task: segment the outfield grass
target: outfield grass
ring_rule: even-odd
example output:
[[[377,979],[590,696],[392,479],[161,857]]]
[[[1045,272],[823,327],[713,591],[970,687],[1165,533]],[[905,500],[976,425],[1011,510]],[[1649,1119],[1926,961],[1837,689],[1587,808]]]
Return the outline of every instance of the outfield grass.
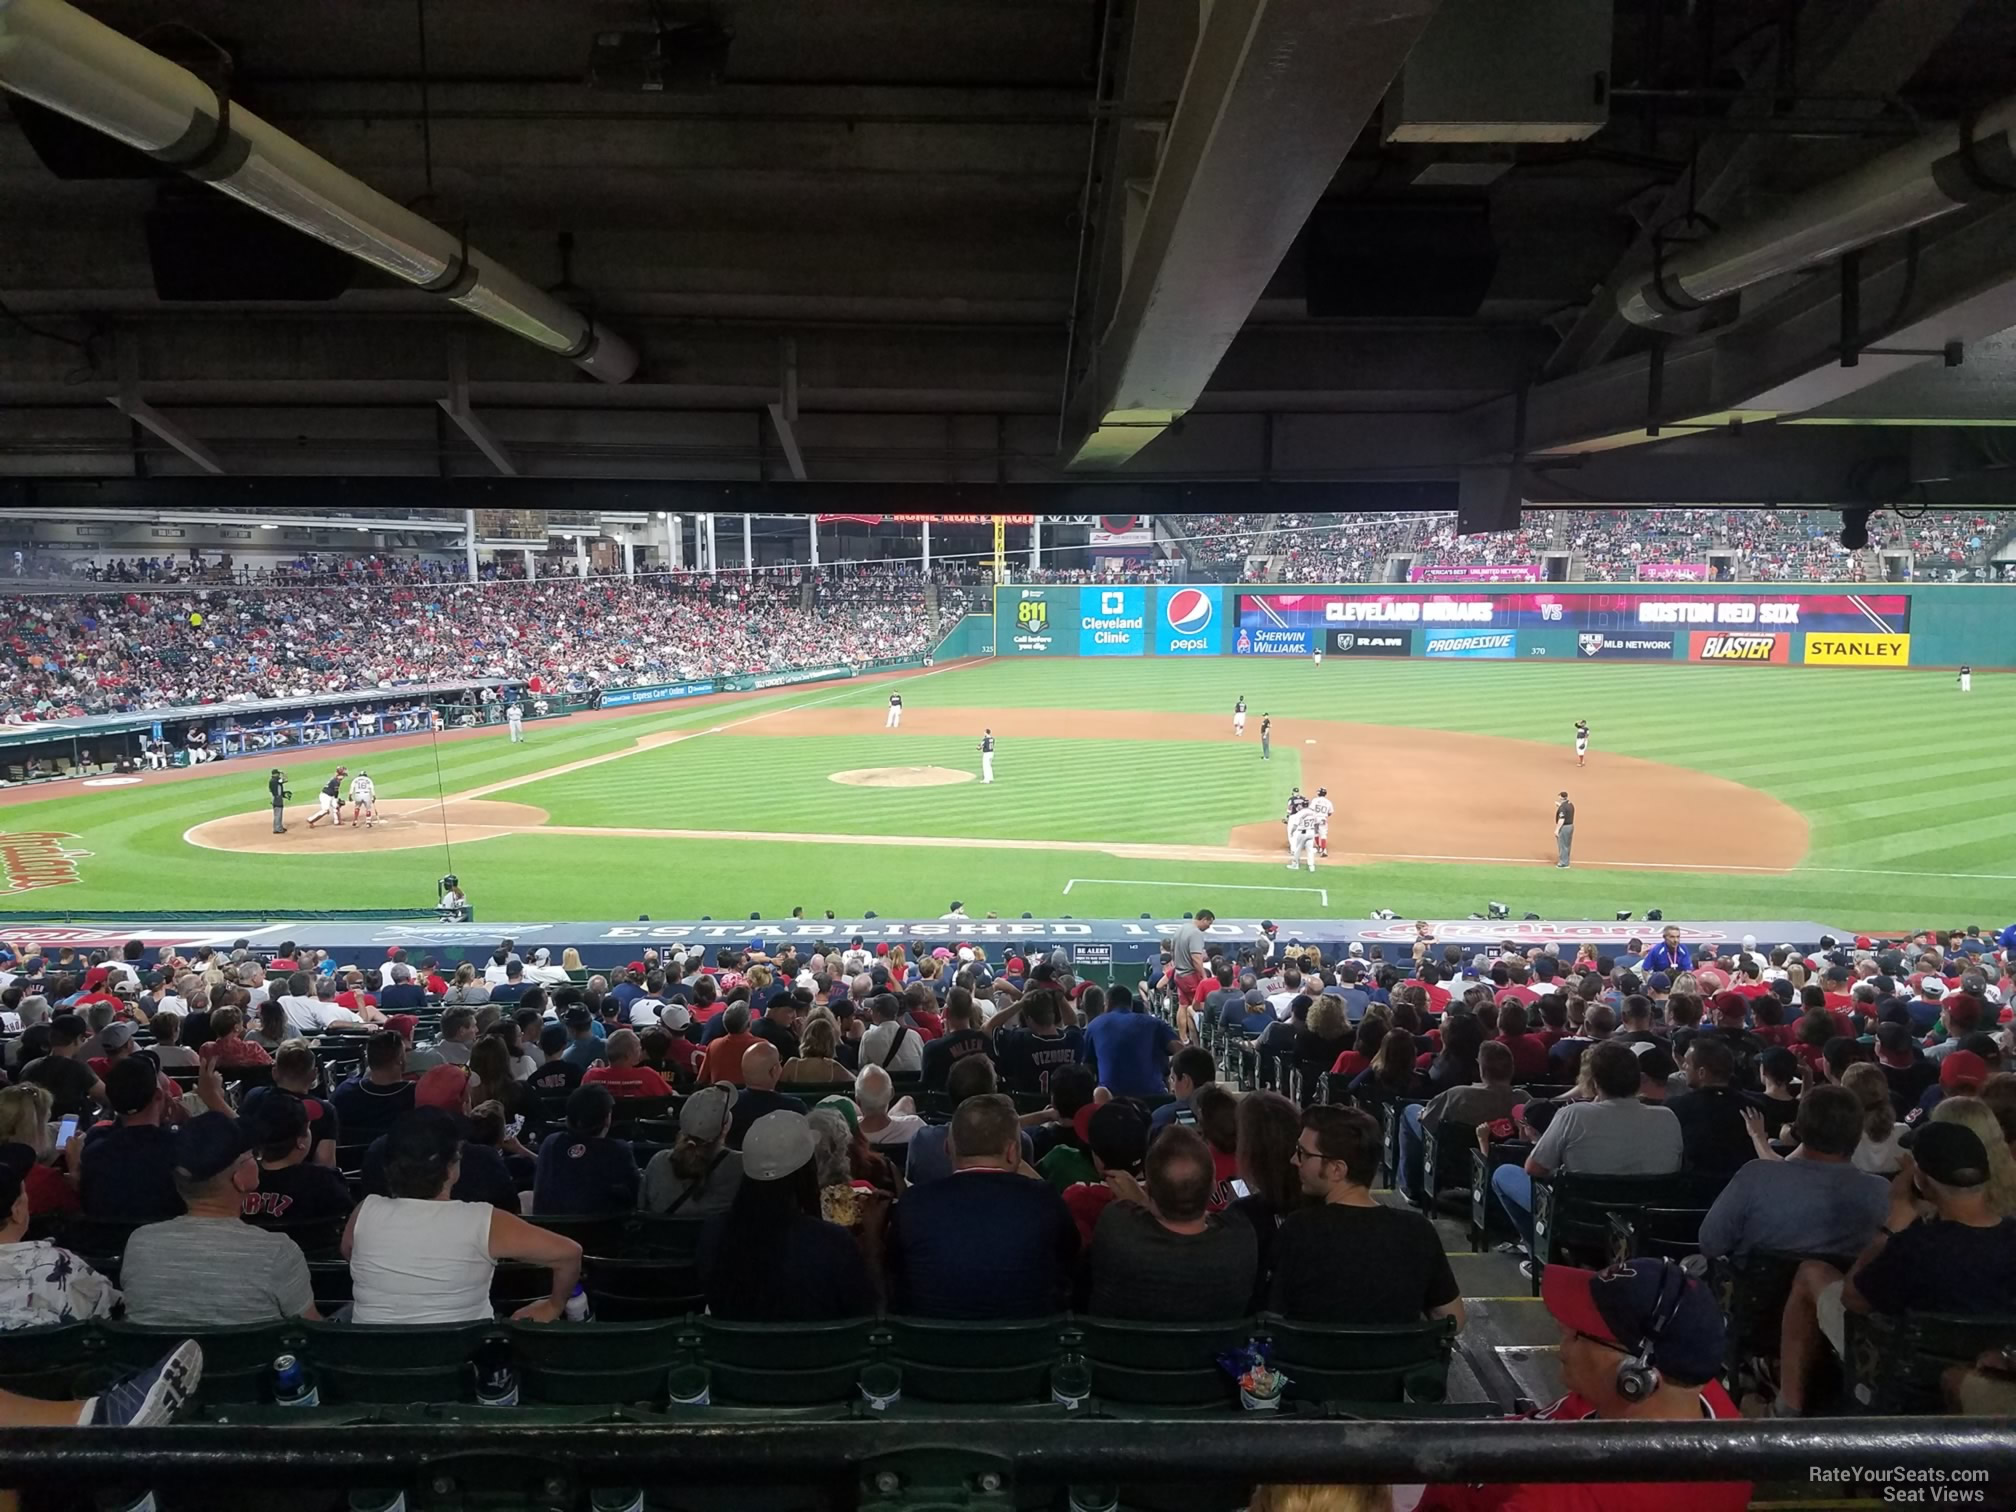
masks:
[[[905,688],[910,708],[1058,709],[1058,737],[1004,742],[997,784],[880,790],[833,785],[832,770],[897,763],[976,768],[971,740],[913,734],[779,739],[711,735],[504,790],[497,798],[538,805],[564,825],[1222,845],[1233,825],[1276,817],[1299,768],[1292,748],[1261,765],[1250,744],[1260,713],[1480,733],[1566,745],[1576,717],[1592,721],[1596,759],[1613,752],[1700,769],[1769,792],[1809,818],[1812,850],[1790,876],[1384,862],[1289,878],[1270,863],[1142,861],[1060,851],[746,843],[529,834],[385,855],[256,856],[197,849],[181,838],[194,823],[264,808],[263,762],[237,762],[204,779],[86,791],[5,809],[3,826],[79,834],[81,883],[0,899],[6,910],[427,906],[434,877],[453,864],[483,919],[780,916],[791,908],[935,916],[956,896],[972,911],[1103,916],[1179,912],[1209,898],[1225,913],[1362,915],[1377,906],[1426,915],[1468,914],[1490,897],[1552,917],[1606,916],[1613,907],[1663,907],[1670,917],[1809,917],[1855,927],[2003,921],[2016,871],[2016,768],[1999,749],[2002,722],[2016,712],[2016,678],[1984,677],[1962,698],[1949,673],[1689,665],[1215,660],[1029,660],[941,670]],[[885,686],[807,687],[704,708],[672,706],[619,719],[536,724],[522,747],[497,737],[396,751],[351,750],[287,763],[298,805],[338,759],[370,769],[385,798],[428,797],[501,782],[625,748],[641,733],[709,728],[804,706],[881,706]],[[1212,741],[1101,742],[1069,738],[1073,708],[1203,714],[1214,737],[1242,692],[1253,712],[1246,746]],[[1392,851],[1410,816],[1381,810],[1376,792],[1353,797]],[[1333,847],[1349,847],[1350,814],[1333,827]]]

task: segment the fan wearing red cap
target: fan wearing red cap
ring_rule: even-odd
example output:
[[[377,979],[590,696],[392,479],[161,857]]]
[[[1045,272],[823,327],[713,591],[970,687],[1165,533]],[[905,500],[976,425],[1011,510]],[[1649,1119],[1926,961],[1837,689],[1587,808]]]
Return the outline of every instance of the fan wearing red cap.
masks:
[[[1601,1273],[1552,1264],[1544,1272],[1542,1301],[1562,1332],[1558,1358],[1569,1395],[1535,1416],[1542,1421],[1736,1419],[1739,1411],[1717,1381],[1726,1340],[1723,1319],[1709,1292],[1673,1263],[1642,1258]],[[1747,1482],[1635,1482],[1590,1484],[1537,1483],[1428,1488],[1417,1512],[1740,1512],[1749,1506],[1751,1487]]]

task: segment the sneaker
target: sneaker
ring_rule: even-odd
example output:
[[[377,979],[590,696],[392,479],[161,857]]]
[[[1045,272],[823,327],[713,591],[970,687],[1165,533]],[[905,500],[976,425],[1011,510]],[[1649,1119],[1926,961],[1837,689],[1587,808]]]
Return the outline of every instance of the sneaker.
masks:
[[[202,1351],[197,1341],[185,1341],[155,1365],[121,1381],[88,1403],[81,1421],[90,1426],[135,1427],[162,1426],[172,1421],[196,1391],[202,1373]]]
[[[1536,1281],[1540,1279],[1538,1262],[1531,1259],[1525,1259],[1520,1262],[1519,1269],[1522,1276],[1530,1281]]]

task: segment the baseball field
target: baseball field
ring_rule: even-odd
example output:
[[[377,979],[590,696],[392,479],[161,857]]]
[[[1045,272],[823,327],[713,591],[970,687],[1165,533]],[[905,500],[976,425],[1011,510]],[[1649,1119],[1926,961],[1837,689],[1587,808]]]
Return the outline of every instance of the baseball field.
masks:
[[[286,834],[271,833],[263,760],[246,759],[104,785],[0,793],[9,857],[39,857],[21,875],[44,878],[59,847],[76,879],[5,894],[0,907],[26,917],[76,910],[430,907],[440,873],[457,872],[479,920],[780,917],[792,910],[935,918],[958,899],[967,912],[1105,917],[1179,913],[1206,900],[1247,915],[1363,917],[1373,909],[1458,918],[1494,900],[1553,919],[1660,907],[1672,918],[1811,917],[1862,927],[2005,922],[2016,874],[2016,771],[2001,736],[2016,707],[2016,677],[1981,677],[1964,696],[1949,672],[1798,667],[1208,658],[975,662],[902,675],[529,724],[522,745],[496,730],[288,752],[279,758],[293,793]],[[1281,818],[1292,786],[1327,786],[1337,807],[1328,860],[1315,872],[1287,873]],[[376,780],[383,817],[375,829],[307,827],[316,792],[339,762]],[[1551,814],[1563,788],[1578,807],[1574,867],[1555,869]],[[997,739],[996,782],[981,784],[978,741],[989,726]],[[1571,726],[1583,717],[1594,730],[1588,766],[1576,766]],[[901,730],[882,728],[892,687],[907,698]],[[1264,713],[1274,717],[1273,759],[1263,761],[1257,733]],[[1233,737],[1231,709],[1242,694],[1251,710],[1244,737]]]

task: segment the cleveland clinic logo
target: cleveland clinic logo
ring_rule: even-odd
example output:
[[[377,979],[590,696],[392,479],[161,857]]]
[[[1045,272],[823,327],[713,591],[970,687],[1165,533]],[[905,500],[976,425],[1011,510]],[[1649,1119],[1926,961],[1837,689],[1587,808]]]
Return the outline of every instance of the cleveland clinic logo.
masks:
[[[94,854],[87,850],[66,846],[64,842],[82,838],[69,832],[0,832],[0,872],[5,876],[5,892],[20,892],[74,883],[80,880],[75,862]]]

